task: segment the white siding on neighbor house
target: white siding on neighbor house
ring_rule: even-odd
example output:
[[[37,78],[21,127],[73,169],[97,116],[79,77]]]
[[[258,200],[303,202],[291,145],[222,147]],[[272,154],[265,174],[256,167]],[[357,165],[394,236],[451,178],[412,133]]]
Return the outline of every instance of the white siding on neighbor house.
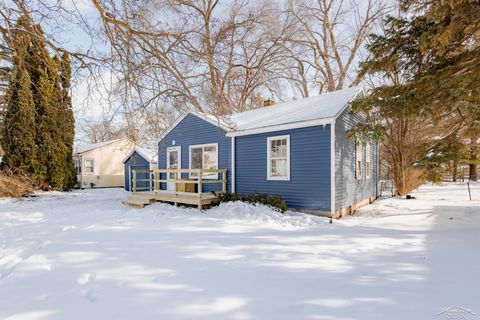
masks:
[[[120,140],[104,146],[91,150],[81,154],[82,164],[82,175],[77,175],[78,183],[82,183],[81,188],[90,188],[94,183],[94,187],[124,187],[124,168],[123,161],[127,155],[131,153],[135,146],[130,142],[126,140]],[[94,173],[87,173],[85,170],[85,162],[90,159],[94,160]],[[73,159],[78,159],[79,155],[75,155]]]

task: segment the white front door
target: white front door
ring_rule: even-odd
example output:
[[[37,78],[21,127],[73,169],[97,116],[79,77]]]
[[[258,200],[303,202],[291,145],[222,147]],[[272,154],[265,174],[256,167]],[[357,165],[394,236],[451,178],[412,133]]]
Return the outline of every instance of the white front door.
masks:
[[[179,146],[175,147],[171,147],[167,148],[167,159],[166,168],[169,169],[181,169],[181,148],[182,147]],[[167,182],[167,190],[175,191],[175,183],[173,182]],[[169,173],[167,179],[173,179],[175,178],[175,174],[173,173]],[[176,176],[180,179],[181,175],[179,172]]]

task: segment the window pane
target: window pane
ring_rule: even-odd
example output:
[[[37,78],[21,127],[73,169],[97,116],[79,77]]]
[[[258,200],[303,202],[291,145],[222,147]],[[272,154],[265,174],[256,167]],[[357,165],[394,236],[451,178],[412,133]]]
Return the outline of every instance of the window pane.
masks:
[[[273,159],[275,160],[271,160],[271,176],[274,177],[287,177],[287,160],[285,159]]]
[[[94,171],[94,160],[85,160],[85,169],[86,173],[93,173]]]
[[[282,139],[281,141],[281,145],[280,156],[283,157],[287,157],[287,143],[286,139]]]
[[[282,158],[280,157],[286,158],[287,156],[287,139],[279,139],[277,140],[272,140],[271,143],[271,158]]]
[[[192,148],[191,151],[191,168],[194,169],[201,169],[202,167],[202,148]]]
[[[276,140],[273,140],[269,143],[271,143],[271,157],[274,158],[272,157],[277,157],[277,151]]]
[[[204,169],[216,169],[217,167],[217,159],[216,147],[206,147],[204,150],[203,157]]]
[[[191,148],[190,158],[191,160],[191,169],[201,169],[202,167],[202,147],[198,147],[194,148]],[[199,175],[196,173],[191,173],[190,176],[192,177],[196,177]]]
[[[210,146],[204,148],[203,157],[203,169],[217,169],[217,150],[216,146]],[[215,178],[217,174],[213,173],[207,173],[202,176],[205,178]]]

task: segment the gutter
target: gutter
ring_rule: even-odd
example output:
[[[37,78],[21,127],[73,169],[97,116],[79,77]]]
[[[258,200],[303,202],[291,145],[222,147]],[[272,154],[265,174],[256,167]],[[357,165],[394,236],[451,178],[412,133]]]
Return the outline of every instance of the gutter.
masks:
[[[235,131],[226,132],[226,136],[229,137],[243,136],[264,133],[287,130],[302,128],[316,126],[323,126],[328,124],[332,124],[335,120],[337,116],[333,117],[323,118],[319,119],[302,121],[290,123],[276,125],[250,129]]]

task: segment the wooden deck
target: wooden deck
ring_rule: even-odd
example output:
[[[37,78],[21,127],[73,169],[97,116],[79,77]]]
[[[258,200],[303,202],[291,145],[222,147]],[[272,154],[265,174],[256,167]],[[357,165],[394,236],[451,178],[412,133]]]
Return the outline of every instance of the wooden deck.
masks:
[[[217,197],[210,192],[203,192],[203,186],[206,184],[222,184],[222,192],[226,192],[226,169],[212,170],[193,169],[163,170],[133,170],[133,193],[127,199],[122,201],[122,204],[137,208],[142,208],[154,202],[159,201],[171,203],[176,205],[181,204],[193,205],[197,206],[200,211],[204,206],[213,204],[219,201]],[[183,179],[180,174],[194,174],[198,179]],[[216,179],[207,179],[203,178],[205,174],[216,174]],[[150,178],[137,179],[137,174],[141,174],[145,175],[146,172]],[[169,182],[174,188],[174,190],[168,190],[162,189],[162,183],[164,189]],[[137,187],[138,182],[148,183],[148,187]],[[196,192],[184,192],[184,190],[196,190]],[[174,174],[175,179],[167,179]],[[190,184],[197,188],[186,187]],[[164,179],[160,178],[163,174],[166,178]],[[222,179],[219,179],[220,175]]]

